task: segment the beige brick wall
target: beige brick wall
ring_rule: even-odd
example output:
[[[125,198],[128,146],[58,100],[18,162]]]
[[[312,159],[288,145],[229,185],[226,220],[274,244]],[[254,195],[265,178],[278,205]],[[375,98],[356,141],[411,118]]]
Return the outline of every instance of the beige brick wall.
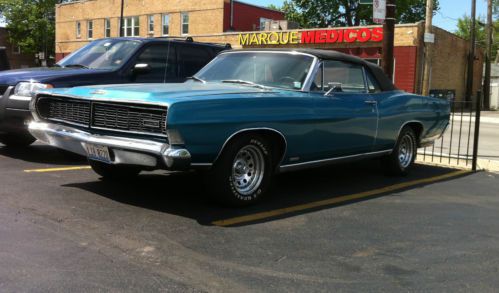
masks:
[[[435,39],[435,47],[432,65],[431,89],[452,89],[456,90],[456,98],[463,101],[466,89],[466,78],[468,51],[469,53],[469,43],[465,40],[440,28],[434,27]],[[480,90],[483,67],[482,69],[483,59],[482,49],[478,48],[476,56],[478,60],[475,60],[474,69],[474,86],[473,92]]]
[[[224,0],[205,0],[201,1],[187,0],[170,0],[166,1],[150,0],[127,0],[125,3],[124,16],[139,16],[140,28],[140,37],[156,36],[162,36],[162,14],[166,13],[170,15],[170,36],[181,36],[181,21],[180,12],[189,12],[189,34],[214,34],[223,32],[223,18]],[[68,4],[60,4],[56,6],[56,53],[66,53],[71,52],[88,43],[87,32],[87,20],[93,20],[94,26],[93,40],[104,37],[104,18],[111,18],[111,37],[119,36],[119,21],[121,0],[88,0]],[[153,35],[148,34],[147,15],[154,15],[155,25]],[[76,24],[79,20],[81,24],[81,38],[76,38]]]

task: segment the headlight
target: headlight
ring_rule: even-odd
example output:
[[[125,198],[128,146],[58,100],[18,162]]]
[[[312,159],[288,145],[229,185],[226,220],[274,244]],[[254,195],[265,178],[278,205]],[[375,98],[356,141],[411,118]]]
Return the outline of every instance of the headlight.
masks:
[[[16,86],[14,90],[14,95],[27,97],[31,97],[36,91],[43,89],[53,88],[53,86],[49,84],[45,84],[33,82],[21,82],[16,85]]]

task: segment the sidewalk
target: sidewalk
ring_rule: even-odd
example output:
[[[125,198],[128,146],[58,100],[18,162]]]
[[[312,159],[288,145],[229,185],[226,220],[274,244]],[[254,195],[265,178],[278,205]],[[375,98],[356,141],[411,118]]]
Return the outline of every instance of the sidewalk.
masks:
[[[482,111],[481,114],[481,119],[480,117],[481,123],[499,124],[499,111]],[[454,113],[453,118],[454,121],[460,121],[461,119],[461,114],[459,113]],[[462,119],[464,121],[470,121],[470,114],[468,113],[464,113]],[[474,116],[474,112],[472,118],[471,116],[471,120],[473,121],[475,120]]]

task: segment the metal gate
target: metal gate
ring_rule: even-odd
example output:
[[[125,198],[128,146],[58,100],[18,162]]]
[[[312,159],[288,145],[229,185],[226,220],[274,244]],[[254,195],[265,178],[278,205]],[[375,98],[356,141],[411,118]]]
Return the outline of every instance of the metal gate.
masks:
[[[438,164],[470,168],[476,171],[477,165],[479,134],[481,103],[481,94],[478,94],[479,99],[475,101],[461,101],[451,100],[451,111],[450,124],[443,136],[435,142],[433,146],[423,148],[418,150],[418,160]]]

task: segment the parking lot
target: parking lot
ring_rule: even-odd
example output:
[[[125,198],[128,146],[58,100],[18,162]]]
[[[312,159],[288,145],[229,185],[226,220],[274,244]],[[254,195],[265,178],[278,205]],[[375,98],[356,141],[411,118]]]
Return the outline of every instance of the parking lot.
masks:
[[[377,161],[372,161],[279,175],[274,182],[270,197],[254,207],[242,209],[223,208],[210,201],[197,174],[145,173],[132,182],[104,182],[86,166],[86,161],[40,144],[36,144],[24,150],[11,150],[0,146],[0,245],[0,291],[9,291],[191,291],[228,292],[265,291],[309,292],[314,291],[455,291],[494,292],[499,285],[499,174],[483,172],[473,173],[466,171],[418,165],[408,177],[389,177],[384,175]]]

